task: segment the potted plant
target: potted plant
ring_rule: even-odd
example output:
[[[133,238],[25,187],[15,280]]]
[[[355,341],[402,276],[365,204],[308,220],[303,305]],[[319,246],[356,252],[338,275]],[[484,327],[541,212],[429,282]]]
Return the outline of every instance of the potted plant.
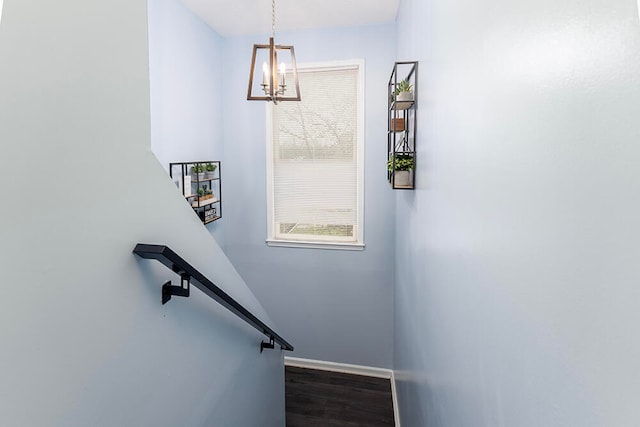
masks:
[[[408,102],[413,101],[412,85],[405,78],[403,80],[396,84],[394,95],[394,99],[399,102]]]
[[[198,188],[197,193],[198,197],[197,198],[197,202],[194,203],[194,205],[201,206],[208,203],[206,203],[206,201],[214,198],[212,190],[205,186],[201,186],[203,187]]]
[[[215,175],[214,175],[216,168],[217,170],[217,165],[209,162],[205,166],[205,179],[213,179]]]
[[[205,171],[205,167],[204,165],[200,163],[195,163],[197,164],[192,165],[190,169],[191,171],[191,175],[195,177],[197,181],[204,180]]]
[[[198,188],[196,192],[197,196],[196,200],[193,203],[192,201],[192,206],[197,207],[201,206],[200,205],[200,202],[204,200],[205,192],[204,186],[200,188]]]
[[[393,172],[394,186],[401,187],[411,187],[410,175],[410,171],[413,170],[415,165],[414,156],[409,154],[395,154],[395,156],[391,156],[388,160],[387,165],[388,171]]]

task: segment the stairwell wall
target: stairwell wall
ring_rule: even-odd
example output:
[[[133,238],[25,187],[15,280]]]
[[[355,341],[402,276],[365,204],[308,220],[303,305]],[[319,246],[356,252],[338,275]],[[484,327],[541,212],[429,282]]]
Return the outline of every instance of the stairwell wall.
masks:
[[[144,0],[75,1],[5,0],[0,28],[0,177],[0,270],[2,274],[0,308],[0,425],[52,426],[108,426],[119,425],[198,426],[205,425],[280,426],[284,424],[284,390],[282,355],[278,350],[259,354],[261,335],[195,289],[189,299],[175,298],[165,306],[160,305],[160,285],[177,277],[160,264],[136,258],[131,252],[137,242],[167,244],[262,319],[272,322],[221,250],[173,186],[165,170],[151,152],[151,130],[147,5]]]
[[[224,142],[222,137],[223,115],[223,104],[221,97],[223,39],[213,30],[178,0],[148,0],[151,116],[151,149],[163,166],[168,170],[169,163],[204,160],[221,160],[223,192],[226,182],[224,171]],[[221,247],[225,248],[225,214],[223,218],[206,226]]]
[[[278,33],[278,43],[295,45],[296,58],[299,63],[360,59],[365,60],[365,194],[364,219],[365,251],[353,251],[266,247],[266,102],[246,101],[247,82],[250,66],[252,45],[268,40],[268,34],[225,39],[224,62],[231,71],[225,90],[225,117],[224,136],[229,182],[225,205],[228,232],[227,253],[249,286],[283,330],[296,344],[295,357],[387,368],[392,365],[393,229],[393,193],[386,181],[386,132],[387,84],[395,56],[395,31],[393,24]]]
[[[640,373],[637,369],[640,341],[631,331],[640,319],[640,264],[639,194],[640,126],[640,27],[635,2],[603,0],[534,1],[402,0],[397,22],[399,59],[420,60],[417,190],[396,195],[395,366],[403,426],[628,426],[640,424],[640,412],[635,398],[640,392]]]

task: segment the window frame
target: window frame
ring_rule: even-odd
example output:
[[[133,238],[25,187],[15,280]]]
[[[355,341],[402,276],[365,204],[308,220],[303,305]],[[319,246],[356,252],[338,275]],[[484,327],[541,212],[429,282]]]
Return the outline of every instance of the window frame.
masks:
[[[275,235],[274,212],[275,207],[274,198],[274,155],[273,138],[274,134],[273,123],[273,103],[267,103],[266,108],[266,184],[267,232],[266,245],[276,247],[308,248],[319,249],[348,250],[363,250],[365,246],[364,239],[364,215],[365,139],[365,63],[364,59],[353,59],[355,60],[334,61],[298,64],[298,73],[321,71],[355,69],[358,77],[357,88],[356,140],[357,208],[356,242],[332,242],[277,239]]]

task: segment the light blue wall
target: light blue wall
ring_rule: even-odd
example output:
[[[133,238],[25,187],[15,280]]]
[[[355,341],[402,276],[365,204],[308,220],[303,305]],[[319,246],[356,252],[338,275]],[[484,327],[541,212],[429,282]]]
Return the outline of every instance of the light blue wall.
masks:
[[[223,39],[198,17],[189,10],[178,0],[148,0],[151,101],[151,148],[161,164],[167,169],[170,162],[205,160],[224,160],[224,149],[222,126],[223,104],[221,100],[222,56]],[[206,226],[223,248],[225,240],[224,214],[222,219]]]
[[[281,351],[258,352],[262,336],[196,289],[189,298],[175,298],[164,307],[160,302],[160,284],[177,276],[156,262],[139,259],[131,253],[137,242],[166,243],[259,317],[272,324],[263,309],[223,253],[181,197],[150,150],[150,114],[146,0],[58,0],[5,0],[0,33],[0,172],[0,272],[0,426],[247,426],[284,426],[284,371]]]
[[[640,319],[640,227],[640,172],[637,166],[640,160],[640,27],[635,1],[611,0],[523,0],[519,2],[459,0],[402,0],[397,26],[399,58],[420,60],[420,71],[417,190],[397,195],[396,230],[395,361],[403,426],[640,426],[637,397],[640,393],[640,339],[635,331]]]
[[[228,39],[225,43],[224,67],[230,71],[225,89],[225,199],[227,253],[240,273],[286,336],[295,343],[296,350],[292,356],[391,368],[392,359],[393,231],[393,195],[386,182],[385,160],[386,138],[386,85],[395,57],[395,30],[392,24],[354,28],[277,34],[277,42],[294,45],[300,63],[364,58],[366,84],[365,234],[366,250],[358,252],[266,247],[265,243],[266,233],[265,157],[266,151],[265,102],[245,101],[252,45],[267,41],[268,35]]]

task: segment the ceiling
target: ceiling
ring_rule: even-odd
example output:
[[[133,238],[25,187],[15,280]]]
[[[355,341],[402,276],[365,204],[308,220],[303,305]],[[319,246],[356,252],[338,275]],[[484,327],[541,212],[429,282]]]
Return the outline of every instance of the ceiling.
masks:
[[[276,32],[332,27],[364,25],[391,22],[395,20],[400,0],[276,0]],[[244,35],[271,33],[271,1],[267,0],[181,0],[185,5],[200,17],[223,37]]]

